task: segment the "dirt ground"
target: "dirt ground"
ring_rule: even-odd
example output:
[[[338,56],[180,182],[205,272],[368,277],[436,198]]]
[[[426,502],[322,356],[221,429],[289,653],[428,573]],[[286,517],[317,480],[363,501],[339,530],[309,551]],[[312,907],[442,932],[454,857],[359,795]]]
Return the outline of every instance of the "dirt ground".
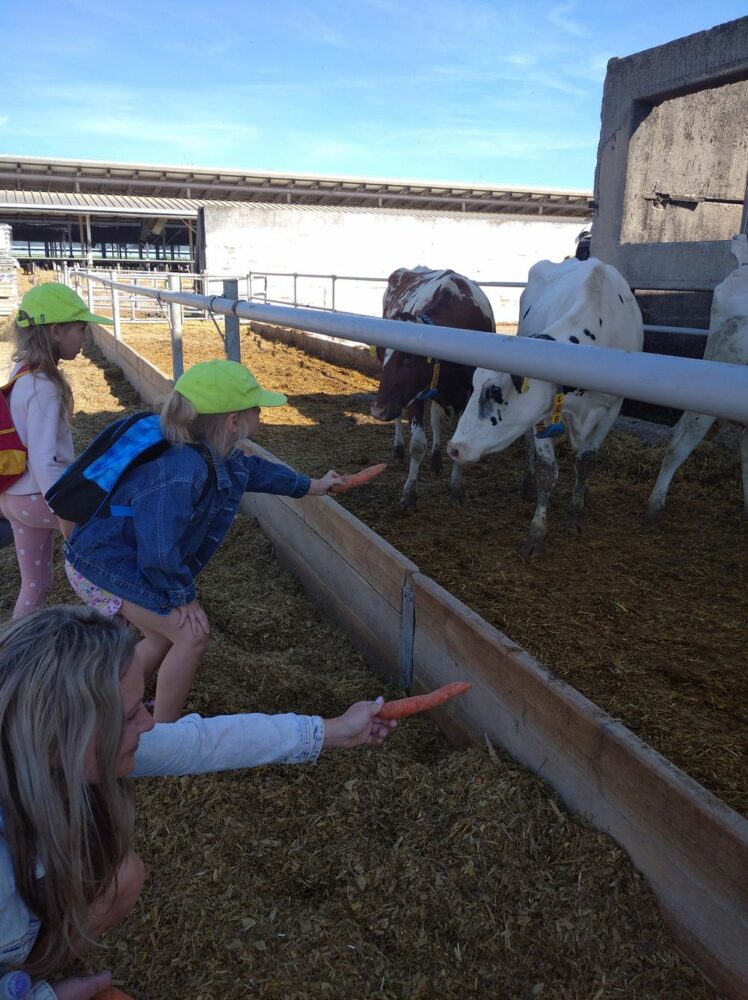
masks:
[[[426,573],[736,810],[748,813],[748,632],[745,593],[748,564],[748,527],[743,516],[738,452],[705,441],[680,470],[670,491],[663,530],[646,528],[641,515],[662,461],[663,447],[652,447],[627,433],[613,432],[605,443],[591,483],[586,533],[580,538],[566,535],[566,513],[573,471],[567,447],[559,446],[560,482],[550,510],[546,553],[539,561],[523,561],[516,552],[529,526],[534,505],[518,498],[524,457],[522,442],[465,470],[465,503],[459,510],[448,502],[447,468],[439,479],[431,476],[425,461],[419,479],[419,512],[408,517],[397,510],[406,471],[391,458],[392,425],[375,422],[368,414],[374,379],[314,358],[294,348],[261,340],[242,326],[244,359],[265,386],[288,393],[289,407],[265,411],[258,441],[292,466],[318,475],[331,466],[346,472],[376,461],[391,461],[389,469],[369,489],[353,492],[340,499],[352,512],[411,559]],[[125,340],[170,373],[170,348],[164,327],[128,328]],[[222,344],[213,324],[188,324],[184,340],[186,365],[222,353]]]
[[[420,996],[429,1000],[661,998],[695,1000],[716,996],[674,950],[647,886],[613,842],[564,812],[546,786],[488,747],[452,752],[429,720],[409,719],[379,751],[326,752],[315,766],[265,768],[231,774],[138,782],[137,847],[150,870],[142,900],[125,924],[107,938],[99,961],[133,997],[154,1000],[266,997],[275,1000],[407,1000]],[[200,578],[199,593],[212,625],[211,638],[188,708],[209,715],[251,710],[337,714],[355,699],[395,694],[372,674],[342,634],[328,624],[275,562],[269,542],[252,522],[239,517],[219,552]],[[291,406],[268,414],[261,442],[310,472],[356,467],[387,454],[389,430],[369,423],[360,395],[371,387],[365,378],[247,340],[244,356],[268,386],[289,391]],[[393,510],[403,474],[392,468],[377,489],[350,499],[352,507],[423,564],[461,531],[462,551],[453,546],[450,562],[465,577],[488,570],[482,552],[512,519],[507,514],[498,521],[499,496],[482,507],[495,529],[479,534],[480,511],[448,513],[443,484],[424,484],[420,518],[399,518]],[[138,405],[118,369],[99,360],[67,364],[76,397],[75,439],[79,450],[105,423]],[[490,567],[495,599],[509,610],[524,606],[514,594],[518,570],[508,543]],[[8,617],[18,583],[12,548],[0,552],[0,618]],[[549,632],[579,610],[550,614],[551,599],[568,575],[554,579],[554,561],[541,572]],[[533,634],[533,608],[505,624],[509,634]],[[72,600],[58,561],[52,601]],[[643,607],[616,590],[616,599],[640,617]],[[610,612],[603,597],[593,608],[603,623]],[[196,359],[192,336],[187,338],[187,363]],[[564,543],[560,531],[554,531],[551,549]],[[483,480],[473,476],[471,496]],[[424,568],[437,575],[437,561]]]

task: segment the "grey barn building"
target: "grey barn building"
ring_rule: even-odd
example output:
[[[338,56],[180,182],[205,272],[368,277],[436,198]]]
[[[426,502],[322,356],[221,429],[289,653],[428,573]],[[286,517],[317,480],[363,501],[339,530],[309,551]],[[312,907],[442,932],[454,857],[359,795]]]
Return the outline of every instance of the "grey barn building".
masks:
[[[591,253],[616,266],[636,292],[647,323],[707,327],[713,288],[736,266],[728,245],[733,234],[746,231],[748,183],[748,16],[609,63],[605,81],[595,185],[595,213]]]

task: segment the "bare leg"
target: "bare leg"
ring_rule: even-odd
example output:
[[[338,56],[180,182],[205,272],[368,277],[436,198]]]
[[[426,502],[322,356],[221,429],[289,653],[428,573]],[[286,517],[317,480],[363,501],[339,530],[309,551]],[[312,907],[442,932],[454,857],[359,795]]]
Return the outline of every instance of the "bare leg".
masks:
[[[146,869],[141,859],[134,851],[130,851],[118,869],[116,881],[109,886],[108,890],[92,903],[88,911],[88,929],[92,937],[99,939],[110,929],[123,921],[135,906],[141,894],[146,875]],[[38,938],[27,960],[36,961],[43,953],[44,941],[43,936]],[[80,959],[80,953],[71,953],[68,959],[71,963]]]
[[[168,642],[168,648],[158,670],[154,718],[158,722],[173,722],[179,718],[190,691],[203,652],[209,636],[201,631],[195,636],[189,626],[178,627],[179,615],[175,608],[166,616],[161,616],[140,607],[128,601],[123,601],[121,612],[129,621],[142,631],[146,645],[144,654],[154,656],[160,643]]]
[[[130,851],[118,870],[117,879],[102,896],[93,903],[89,909],[89,927],[92,935],[97,938],[126,918],[139,899],[146,876],[146,869],[140,857],[135,852]]]

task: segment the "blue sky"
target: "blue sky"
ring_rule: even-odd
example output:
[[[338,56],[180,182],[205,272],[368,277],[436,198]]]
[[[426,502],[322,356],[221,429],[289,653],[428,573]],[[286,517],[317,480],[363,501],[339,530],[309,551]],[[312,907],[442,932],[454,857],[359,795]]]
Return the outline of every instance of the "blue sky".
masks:
[[[144,0],[39,0],[26,4],[7,0],[0,15],[5,43],[0,68],[0,149],[2,153],[298,172],[585,189],[592,189],[605,65],[611,56],[624,56],[746,14],[745,0],[660,0],[524,2],[457,0],[275,0],[271,2]]]

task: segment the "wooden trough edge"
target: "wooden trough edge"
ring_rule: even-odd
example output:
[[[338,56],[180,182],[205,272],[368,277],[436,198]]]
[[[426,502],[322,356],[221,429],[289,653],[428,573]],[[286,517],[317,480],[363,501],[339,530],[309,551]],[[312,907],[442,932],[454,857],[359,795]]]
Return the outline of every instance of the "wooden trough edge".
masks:
[[[514,643],[428,577],[334,500],[319,498],[298,501],[247,494],[241,510],[255,516],[273,542],[280,561],[298,577],[308,594],[342,627],[373,668],[391,680],[412,675],[413,690],[428,690],[452,680],[469,680],[473,691],[434,714],[436,721],[454,743],[498,744],[554,788],[568,808],[614,838],[626,851],[653,889],[677,946],[715,987],[735,999],[748,995],[748,822]],[[401,601],[400,621],[382,616],[378,601],[395,611],[391,588],[399,573],[413,609],[407,617],[407,598]],[[396,627],[398,662],[393,661],[395,641],[386,642],[381,630],[389,621]],[[246,450],[278,462],[270,453],[251,443]],[[297,518],[297,531],[290,528],[289,519]],[[412,629],[412,642],[403,635]]]
[[[434,713],[434,719],[455,743],[496,743],[554,788],[566,806],[615,839],[627,852],[656,895],[677,947],[714,987],[735,1000],[748,996],[748,822],[565,682],[555,676],[512,641],[419,571],[418,567],[331,498],[298,500],[246,493],[240,509],[256,519],[274,545],[280,561],[295,574],[315,602],[342,627],[375,671],[407,688],[429,689],[447,680],[467,679],[474,690]],[[99,327],[94,336],[107,357],[116,363],[140,393],[142,383],[152,402],[171,388],[170,380]],[[280,461],[258,446],[248,443],[246,450]]]

